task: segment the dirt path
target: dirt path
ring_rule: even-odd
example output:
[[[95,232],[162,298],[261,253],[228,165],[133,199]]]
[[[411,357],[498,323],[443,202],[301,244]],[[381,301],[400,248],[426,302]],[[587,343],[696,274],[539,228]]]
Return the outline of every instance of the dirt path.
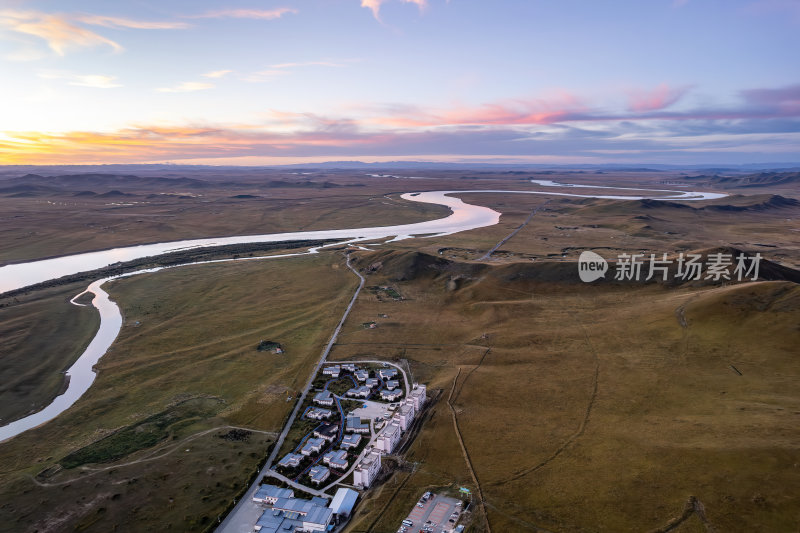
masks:
[[[570,436],[549,456],[539,463],[520,471],[503,481],[494,484],[500,484],[519,479],[546,466],[554,460],[570,446],[574,442],[583,435],[588,424],[593,407],[598,393],[599,373],[599,356],[593,344],[583,323],[575,317],[575,321],[583,333],[587,345],[593,356],[594,362],[594,369],[592,389],[584,415],[576,431]]]
[[[535,214],[542,209],[550,201],[548,200],[543,203],[532,210],[530,214],[522,224],[516,228],[509,234],[500,241],[484,255],[477,260],[484,261],[490,259],[492,254],[497,251],[500,247],[512,238],[529,223]]]
[[[708,533],[716,533],[716,530],[707,518],[704,505],[694,496],[690,496],[684,506],[683,514],[669,521],[665,526],[653,530],[648,533],[669,533],[677,528],[692,516],[696,514]]]
[[[462,453],[474,483],[477,488],[479,497],[479,502],[484,516],[486,528],[489,533],[492,533],[486,508],[484,495],[476,473],[473,467],[470,457],[463,440],[458,424],[456,411],[452,404],[453,395],[457,385],[458,379],[461,373],[461,367],[459,367],[457,374],[453,381],[453,385],[447,400],[448,406],[451,412],[454,428],[457,438],[461,447]]]

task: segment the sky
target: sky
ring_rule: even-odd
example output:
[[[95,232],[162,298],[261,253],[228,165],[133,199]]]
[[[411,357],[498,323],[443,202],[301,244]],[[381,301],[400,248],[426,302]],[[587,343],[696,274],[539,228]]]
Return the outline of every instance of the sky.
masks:
[[[214,0],[0,0],[0,164],[170,163],[260,165],[349,160],[578,164],[737,164],[800,161],[800,0]]]

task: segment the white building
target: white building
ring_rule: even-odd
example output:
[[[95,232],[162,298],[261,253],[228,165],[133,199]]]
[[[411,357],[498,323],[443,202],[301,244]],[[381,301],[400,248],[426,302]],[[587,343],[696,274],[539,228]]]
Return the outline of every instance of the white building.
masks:
[[[380,398],[387,401],[393,401],[397,400],[401,398],[403,393],[400,389],[391,390],[385,389],[380,390]]]
[[[339,429],[337,424],[327,423],[317,428],[313,431],[313,436],[324,440],[327,442],[331,442],[337,438],[339,433]]]
[[[369,372],[365,370],[358,370],[354,372],[354,374],[355,378],[359,381],[364,381],[368,379],[369,377]]]
[[[393,390],[399,387],[399,381],[397,380],[387,380],[385,384],[385,387],[390,390]]]
[[[330,475],[330,471],[327,467],[320,465],[316,465],[309,470],[309,475],[313,484],[318,485],[326,480]]]
[[[279,466],[286,467],[291,467],[291,468],[299,466],[300,462],[304,459],[303,455],[293,453],[289,453],[281,459],[278,463]]]
[[[414,407],[417,412],[423,407],[426,401],[426,384],[415,384],[410,394],[410,398],[414,401]]]
[[[313,407],[308,409],[305,415],[307,419],[321,420],[330,418],[332,414],[332,411],[322,408]]]
[[[359,369],[358,368],[354,363],[345,363],[340,365],[343,370],[351,372],[355,372]]]
[[[340,445],[342,449],[346,449],[353,448],[358,446],[362,438],[360,434],[349,434],[345,435]]]
[[[349,432],[353,432],[357,433],[366,434],[370,433],[370,428],[369,424],[362,421],[360,417],[356,416],[348,416],[346,423],[346,430]]]
[[[282,488],[269,484],[262,484],[252,498],[255,503],[262,503],[272,505],[280,498],[294,498],[294,493],[292,489]]]
[[[395,368],[384,368],[378,370],[378,376],[382,379],[388,379],[392,378],[398,374],[398,370]]]
[[[411,424],[414,418],[415,411],[412,403],[411,405],[403,404],[397,411],[393,417],[393,420],[398,422],[400,426],[402,431],[406,431]]]
[[[363,460],[358,465],[354,471],[354,486],[359,487],[366,488],[370,487],[380,471],[381,465],[381,455],[375,452],[371,452],[365,456]]]
[[[349,389],[346,394],[347,396],[361,398],[366,398],[370,395],[372,391],[370,387],[364,386],[360,386],[358,387]]]
[[[347,468],[349,463],[346,458],[348,453],[344,450],[339,449],[339,450],[332,451],[327,453],[323,456],[323,462],[328,465],[332,468],[343,470]]]
[[[323,390],[315,395],[314,399],[314,403],[325,406],[332,406],[334,403],[334,398],[329,390]]]
[[[334,378],[339,377],[341,370],[341,365],[331,365],[323,368],[322,373],[324,375],[328,375]]]
[[[255,527],[255,531],[284,532],[294,532],[298,531],[309,532],[324,532],[329,524],[333,515],[333,511],[329,507],[318,504],[316,501],[291,498],[279,498],[272,508],[264,512]]]
[[[308,456],[314,454],[319,453],[325,444],[325,440],[320,438],[309,438],[299,452],[303,455]]]
[[[375,448],[385,453],[391,453],[395,448],[400,439],[402,432],[400,424],[394,421],[384,428],[376,440]]]

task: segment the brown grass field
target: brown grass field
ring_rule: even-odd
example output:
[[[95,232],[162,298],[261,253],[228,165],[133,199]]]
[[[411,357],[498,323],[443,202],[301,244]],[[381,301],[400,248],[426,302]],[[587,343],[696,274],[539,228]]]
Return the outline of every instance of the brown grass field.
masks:
[[[404,297],[397,301],[363,290],[330,356],[337,359],[373,357],[408,361],[415,380],[425,382],[437,400],[416,439],[383,484],[365,493],[347,532],[392,533],[425,489],[454,494],[461,485],[474,491],[468,531],[633,532],[797,532],[800,522],[798,343],[800,339],[800,290],[796,283],[779,280],[731,284],[579,283],[574,260],[589,247],[610,258],[621,252],[671,253],[725,246],[756,252],[785,267],[800,267],[800,208],[771,196],[797,197],[789,189],[731,190],[739,196],[689,206],[551,197],[547,205],[488,261],[476,260],[520,224],[548,197],[481,193],[461,197],[504,212],[499,225],[439,238],[407,240],[355,253],[357,268],[370,271],[366,285],[390,285]],[[117,343],[99,363],[96,383],[78,403],[56,420],[0,445],[0,531],[202,531],[210,528],[265,455],[293,404],[285,400],[302,386],[357,283],[338,250],[317,256],[182,268],[113,282],[110,293],[124,311],[125,323]],[[406,190],[528,188],[531,174],[464,172],[432,172],[429,181],[377,180],[339,172],[312,178],[341,184],[329,189],[218,187],[203,191],[203,198],[172,198],[134,207],[112,207],[97,197],[90,208],[39,205],[58,196],[1,197],[3,260],[12,261],[110,246],[186,237],[409,222],[444,214],[382,196]],[[97,326],[95,314],[67,303],[81,287],[65,286],[34,292],[1,309],[0,417],[22,413],[61,387],[61,374]],[[134,439],[123,458],[103,461],[108,435],[146,425],[188,401],[205,402],[209,413],[174,420],[155,445]],[[537,176],[562,181],[659,187],[684,177],[660,174],[574,174]],[[59,471],[55,464],[78,450],[99,461]],[[284,356],[255,351],[260,339],[277,340],[288,350]],[[223,439],[232,426],[254,430],[245,441]],[[683,512],[691,497],[704,512]],[[377,329],[363,329],[361,323],[377,321]],[[245,192],[262,198],[230,199]],[[153,191],[132,190],[141,200]]]
[[[536,280],[537,267],[514,264],[483,271],[456,291],[446,291],[448,273],[424,274],[409,281],[393,281],[400,277],[413,277],[415,268],[405,255],[385,259],[386,278],[408,299],[397,303],[363,299],[334,354],[338,359],[367,353],[410,360],[416,378],[446,392],[406,460],[421,464],[407,481],[398,473],[403,496],[394,495],[390,485],[376,491],[348,531],[392,531],[424,490],[451,482],[471,486],[446,400],[452,388],[457,422],[484,497],[492,531],[650,531],[681,514],[685,500],[694,495],[705,506],[708,519],[717,531],[792,531],[797,524],[799,474],[796,467],[800,397],[797,393],[795,345],[800,338],[800,288],[788,282],[766,282],[727,287],[665,289],[659,286],[587,286],[573,282],[543,283]],[[353,325],[380,312],[391,316],[375,330],[361,331]],[[675,313],[683,306],[687,327],[683,329]]]
[[[192,266],[113,282],[109,293],[119,302],[125,318],[121,334],[111,351],[99,362],[96,382],[77,404],[55,420],[0,445],[1,482],[0,487],[0,531],[140,531],[148,529],[203,530],[235,496],[264,455],[271,436],[254,433],[247,442],[233,442],[216,437],[235,425],[268,432],[278,431],[293,404],[285,400],[302,386],[358,280],[344,267],[341,256],[327,255],[220,265]],[[134,452],[117,461],[41,474],[68,454],[189,398],[213,398],[222,402],[215,415],[183,419],[170,426],[162,443]],[[287,353],[279,355],[255,350],[263,337],[281,342]],[[150,456],[158,459],[94,473],[93,469],[133,462]]]

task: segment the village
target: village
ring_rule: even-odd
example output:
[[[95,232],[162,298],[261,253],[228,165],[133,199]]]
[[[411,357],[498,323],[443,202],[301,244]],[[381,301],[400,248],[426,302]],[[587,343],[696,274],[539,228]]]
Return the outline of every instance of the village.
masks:
[[[264,509],[252,529],[260,533],[276,533],[280,531],[333,531],[347,522],[360,494],[373,485],[384,467],[382,457],[395,451],[427,402],[426,384],[410,383],[406,371],[397,364],[380,361],[360,361],[356,362],[331,362],[324,365],[312,382],[312,387],[279,453],[280,459],[267,474],[251,500]],[[337,489],[331,500],[332,489]]]

